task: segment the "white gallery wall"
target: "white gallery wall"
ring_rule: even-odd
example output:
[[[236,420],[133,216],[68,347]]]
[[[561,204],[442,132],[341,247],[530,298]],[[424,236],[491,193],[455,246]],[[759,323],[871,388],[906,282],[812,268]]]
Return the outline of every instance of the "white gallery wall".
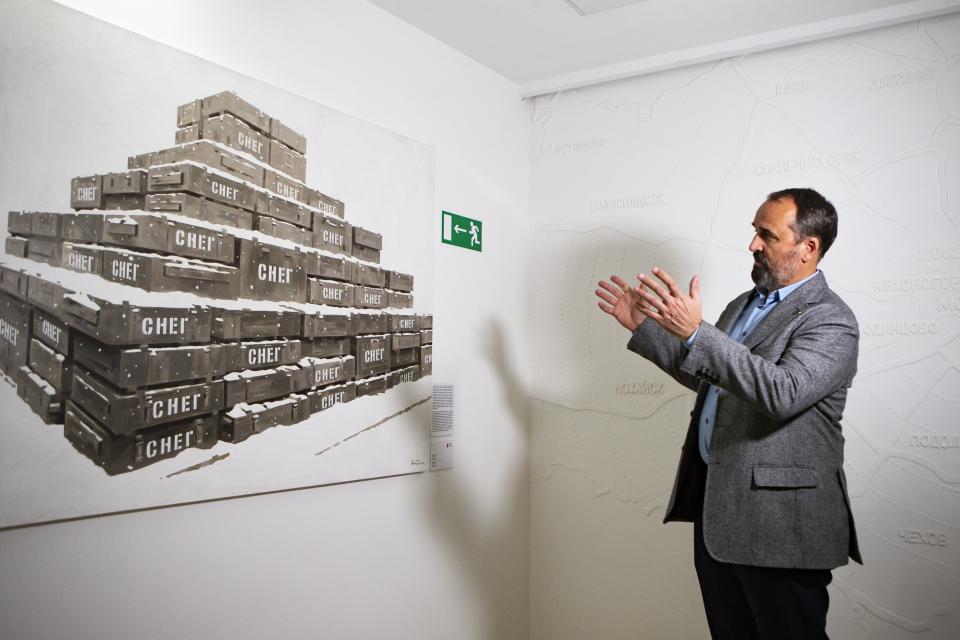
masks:
[[[0,638],[192,638],[526,638],[528,634],[528,458],[524,390],[528,361],[524,296],[516,276],[527,272],[529,191],[529,107],[518,100],[517,86],[370,4],[349,0],[251,2],[219,0],[144,3],[80,0],[59,4],[45,0],[17,0],[0,4],[0,22],[25,14],[36,24],[81,24],[80,41],[128,30],[406,136],[436,149],[436,268],[434,281],[435,359],[432,382],[456,385],[455,469],[0,532]],[[482,254],[439,244],[441,208],[484,221],[484,246]],[[31,178],[29,190],[54,190],[66,205],[67,186],[62,181],[45,185],[42,175]],[[16,97],[0,84],[0,119],[10,118]],[[56,141],[37,130],[38,144],[57,154]],[[166,105],[170,113],[167,147],[172,141],[175,105]],[[23,193],[17,200],[28,205],[36,200]]]
[[[532,308],[534,360],[531,407],[531,637],[539,640],[707,637],[692,561],[692,526],[684,524],[661,525],[694,395],[624,348],[629,335],[595,307],[595,282],[616,273],[632,278],[658,264],[683,282],[700,273],[706,318],[714,322],[727,301],[749,287],[751,221],[766,193],[783,187],[810,186],[822,191],[840,210],[839,238],[821,265],[830,285],[855,309],[861,328],[859,368],[845,412],[846,468],[865,563],[835,570],[828,627],[831,637],[847,639],[959,638],[960,630],[960,313],[960,13],[937,18],[536,98],[532,123]]]

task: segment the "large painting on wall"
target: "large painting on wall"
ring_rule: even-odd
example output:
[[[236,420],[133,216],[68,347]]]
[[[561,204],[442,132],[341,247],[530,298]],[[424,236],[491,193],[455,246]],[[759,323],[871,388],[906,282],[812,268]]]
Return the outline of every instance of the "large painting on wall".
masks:
[[[425,471],[429,457],[431,398],[433,259],[429,238],[435,206],[433,149],[379,127],[48,2],[9,2],[0,21],[0,140],[0,208],[5,236],[0,263],[0,529],[154,507]]]

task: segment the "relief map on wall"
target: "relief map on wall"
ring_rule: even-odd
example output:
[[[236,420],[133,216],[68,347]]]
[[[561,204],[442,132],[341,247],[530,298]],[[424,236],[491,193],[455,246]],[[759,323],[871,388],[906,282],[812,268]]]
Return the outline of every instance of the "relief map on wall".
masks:
[[[534,351],[542,357],[534,377],[532,460],[533,503],[561,502],[569,513],[598,519],[597,531],[650,531],[662,517],[693,404],[692,394],[624,347],[629,336],[594,307],[595,282],[617,273],[630,279],[658,264],[685,286],[693,274],[700,274],[705,319],[714,323],[727,302],[750,287],[752,216],[768,192],[788,187],[814,187],[831,199],[839,210],[839,236],[821,266],[831,286],[854,309],[861,327],[859,366],[843,417],[847,474],[864,561],[834,571],[829,628],[832,638],[960,638],[960,226],[960,14],[955,14],[536,98],[533,116],[533,281],[553,284],[533,289]],[[534,582],[546,589],[542,606],[532,588],[533,605],[573,628],[579,619],[603,629],[603,611],[625,612],[624,630],[648,618],[676,613],[678,595],[656,585],[641,599],[638,589],[600,588],[593,580],[643,581],[635,566],[659,569],[664,548],[635,540],[608,553],[599,542],[590,559],[540,558],[533,544]],[[591,545],[588,533],[569,541],[562,532],[581,527],[558,511],[533,529],[554,532],[563,544]],[[567,598],[561,575],[576,570],[602,597]],[[671,523],[658,532],[686,557],[689,529]],[[691,577],[689,600],[696,612],[696,579]],[[606,567],[607,573],[589,574],[592,566]]]

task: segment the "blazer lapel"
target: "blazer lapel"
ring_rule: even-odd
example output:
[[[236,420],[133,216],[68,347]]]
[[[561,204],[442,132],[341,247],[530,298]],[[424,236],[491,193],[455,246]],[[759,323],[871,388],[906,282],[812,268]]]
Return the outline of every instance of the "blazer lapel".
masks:
[[[781,302],[764,318],[760,322],[746,338],[743,343],[751,350],[767,337],[789,322],[796,316],[804,312],[809,304],[820,300],[826,287],[826,279],[822,273],[800,287],[788,296],[786,300]]]
[[[728,334],[732,328],[737,319],[754,295],[755,290],[751,290],[742,294],[732,301],[726,308],[721,315],[716,324],[717,328]]]

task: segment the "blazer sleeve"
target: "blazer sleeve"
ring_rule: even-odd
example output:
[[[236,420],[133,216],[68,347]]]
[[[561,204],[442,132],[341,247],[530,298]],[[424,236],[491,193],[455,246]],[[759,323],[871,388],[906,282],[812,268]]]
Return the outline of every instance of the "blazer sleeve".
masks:
[[[695,375],[681,368],[681,364],[687,355],[688,349],[677,337],[669,333],[652,320],[647,319],[638,326],[627,345],[628,349],[640,355],[649,360],[681,384],[690,389],[696,391],[699,385],[700,381]]]
[[[859,334],[855,318],[849,310],[842,307],[824,304],[811,306],[788,336],[779,336],[787,342],[777,361],[756,354],[714,326],[704,322],[688,354],[679,363],[680,372],[719,386],[777,421],[787,420],[812,406],[841,387],[849,385],[856,371]]]

